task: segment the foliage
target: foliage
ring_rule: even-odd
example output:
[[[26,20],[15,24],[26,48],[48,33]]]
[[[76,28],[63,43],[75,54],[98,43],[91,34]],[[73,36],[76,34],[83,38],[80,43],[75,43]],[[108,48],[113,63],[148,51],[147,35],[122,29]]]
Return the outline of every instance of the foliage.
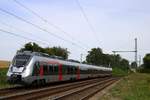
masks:
[[[144,67],[144,64],[141,65],[141,67],[140,65],[136,71],[142,73],[150,73],[150,69]]]
[[[129,69],[129,61],[120,57],[120,55],[115,55],[105,54],[103,53],[101,48],[95,48],[91,49],[91,51],[88,51],[88,54],[86,58],[87,63],[95,65],[100,65],[108,67],[117,68],[124,70]]]
[[[129,74],[130,72],[131,74],[131,71],[126,69],[122,69],[119,67],[114,67],[112,71],[112,75],[115,76],[121,76],[119,77],[124,76],[125,76]]]
[[[137,67],[137,63],[135,61],[131,63],[131,68],[136,68]]]
[[[143,59],[143,64],[142,65],[138,67],[137,71],[141,73],[150,73],[150,54],[146,54],[144,58]]]
[[[122,69],[129,69],[129,61],[125,59],[121,59],[120,64],[121,66],[122,64],[121,68],[122,66]]]
[[[6,78],[7,78],[6,75],[8,68],[0,68],[0,88],[10,87],[11,86],[7,83]]]
[[[144,58],[143,57],[144,67],[146,69],[150,69],[150,54],[146,54]]]
[[[55,47],[49,48],[51,47],[44,48],[35,43],[32,43],[30,42],[26,44],[25,43],[24,47],[19,50],[20,51],[26,51],[39,52],[46,53],[50,55],[57,56],[59,56],[65,59],[67,59],[69,55],[69,51],[68,53],[67,49],[59,47]]]
[[[102,65],[103,61],[102,62],[103,56],[103,54],[101,49],[99,48],[94,48],[90,51],[87,52],[90,54],[87,55],[86,60],[88,63],[96,65]]]
[[[68,59],[68,56],[69,52],[67,51],[68,50],[60,47],[54,47],[52,48],[45,48],[45,53],[49,54],[50,55],[60,56],[64,58],[64,59]]]
[[[150,69],[140,68],[142,69],[137,69],[137,72],[144,73],[150,73]]]

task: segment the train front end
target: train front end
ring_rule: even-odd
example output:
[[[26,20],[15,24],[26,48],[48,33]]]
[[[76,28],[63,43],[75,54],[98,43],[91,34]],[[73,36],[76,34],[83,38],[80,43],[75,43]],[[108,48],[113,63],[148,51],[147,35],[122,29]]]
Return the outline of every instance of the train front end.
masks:
[[[27,71],[27,66],[28,66],[32,56],[24,53],[19,53],[18,55],[17,53],[15,57],[14,57],[12,62],[10,66],[9,65],[9,69],[7,73],[7,81],[11,84],[25,84],[24,79],[29,75]]]

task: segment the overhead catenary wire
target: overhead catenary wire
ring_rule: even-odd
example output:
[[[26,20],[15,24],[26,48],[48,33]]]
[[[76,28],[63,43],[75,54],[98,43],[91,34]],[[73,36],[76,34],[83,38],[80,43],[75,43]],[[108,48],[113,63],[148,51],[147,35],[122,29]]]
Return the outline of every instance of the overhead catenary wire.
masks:
[[[63,29],[49,21],[40,15],[36,12],[31,9],[17,0],[13,0],[14,2],[28,11],[39,18],[41,20],[51,26],[60,31],[68,37],[72,39],[72,40],[76,40],[76,42],[77,42],[83,45],[84,47],[89,48],[89,46],[82,43],[81,41],[77,40],[74,38],[67,32],[63,30]]]
[[[33,41],[44,44],[48,44],[46,43],[45,42],[32,39],[33,38],[26,37],[22,35],[17,34],[12,32],[1,29],[0,30],[0,31],[10,35],[14,35],[13,36],[21,38],[27,40]]]
[[[13,29],[21,31],[21,32],[30,34],[31,37],[31,35],[34,36],[35,39],[35,36],[33,33],[25,31],[19,28],[17,28],[13,26],[8,24],[1,21],[0,22],[1,24],[10,28],[14,28]],[[38,40],[42,41],[47,44],[49,44],[49,42],[44,40],[39,37],[36,37]]]
[[[29,21],[27,21],[27,20],[12,13],[1,8],[0,7],[0,11],[1,11],[16,18],[19,20],[20,20],[26,23],[31,25],[36,28],[42,31],[47,33],[52,36],[56,38],[64,41],[78,47],[86,50],[86,49],[79,45],[69,40],[63,38],[45,29]]]
[[[84,10],[79,1],[80,0],[75,0],[77,4],[78,5],[80,10],[83,15],[83,16],[87,23],[94,36],[95,37],[97,42],[100,43],[99,39],[95,30],[93,26],[89,20],[89,19],[86,14]]]

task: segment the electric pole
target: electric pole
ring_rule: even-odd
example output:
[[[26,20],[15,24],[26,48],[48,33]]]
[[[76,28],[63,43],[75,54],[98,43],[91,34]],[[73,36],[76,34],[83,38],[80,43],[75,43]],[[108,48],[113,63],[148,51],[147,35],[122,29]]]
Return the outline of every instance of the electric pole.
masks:
[[[136,67],[138,66],[137,55],[137,51],[138,53],[137,48],[137,38],[135,38],[135,57]]]
[[[141,64],[141,55],[139,55],[139,67]]]
[[[111,51],[115,54],[114,55],[118,52],[123,53],[134,52],[135,53],[135,57],[136,67],[135,65],[136,69],[138,65],[137,54],[138,53],[137,46],[137,38],[135,38],[135,50],[131,51],[133,50],[129,51]]]

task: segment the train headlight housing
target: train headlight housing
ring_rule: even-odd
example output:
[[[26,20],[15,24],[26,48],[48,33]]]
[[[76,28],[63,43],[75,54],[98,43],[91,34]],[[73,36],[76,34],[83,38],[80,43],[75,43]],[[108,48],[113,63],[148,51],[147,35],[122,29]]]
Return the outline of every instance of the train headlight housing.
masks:
[[[25,66],[22,71],[23,73],[26,69],[26,68]]]

